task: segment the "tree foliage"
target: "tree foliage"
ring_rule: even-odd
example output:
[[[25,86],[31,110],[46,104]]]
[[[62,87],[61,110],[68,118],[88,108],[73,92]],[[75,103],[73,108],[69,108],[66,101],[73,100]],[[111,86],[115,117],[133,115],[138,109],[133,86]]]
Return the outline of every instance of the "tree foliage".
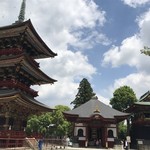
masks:
[[[123,86],[115,90],[113,94],[113,98],[111,98],[110,103],[112,106],[112,108],[116,109],[120,111],[123,111],[130,106],[135,102],[137,101],[136,95],[135,94],[133,90],[128,86]]]
[[[118,138],[122,140],[125,139],[126,139],[127,133],[127,125],[123,122],[125,121],[123,121],[119,123],[118,128]]]
[[[141,50],[141,54],[142,53],[146,55],[150,56],[150,48],[146,46],[143,47],[145,48]]]
[[[81,105],[82,104],[83,104],[88,101],[94,96],[95,96],[95,93],[93,93],[93,90],[90,84],[86,78],[83,78],[79,85],[78,92],[76,96],[74,101],[71,102],[71,104],[74,104],[74,108],[75,108]]]
[[[45,137],[61,137],[65,135],[70,133],[71,128],[71,124],[64,118],[63,113],[65,111],[71,110],[70,109],[68,106],[58,105],[56,107],[55,105],[55,110],[53,112],[43,113],[43,114],[38,116],[36,115],[31,116],[28,121],[26,131],[28,135],[31,135],[37,133],[41,134]]]
[[[71,123],[67,121],[64,117],[63,112],[66,111],[70,110],[70,108],[66,106],[59,105],[58,104],[55,108],[54,112],[52,113],[53,119],[53,121],[52,121],[55,126],[55,131],[54,135],[57,136],[63,137],[62,136],[70,134],[71,127]]]

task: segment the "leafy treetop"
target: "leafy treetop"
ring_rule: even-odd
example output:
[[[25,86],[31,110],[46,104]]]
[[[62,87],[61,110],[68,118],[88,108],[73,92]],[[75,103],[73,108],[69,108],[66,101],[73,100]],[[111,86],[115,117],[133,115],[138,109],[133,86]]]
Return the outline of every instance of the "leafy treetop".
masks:
[[[121,86],[121,87],[115,90],[113,94],[113,98],[111,98],[110,103],[112,106],[112,108],[117,109],[115,110],[123,111],[130,106],[135,102],[137,101],[136,95],[135,94],[133,90],[133,89],[128,86]]]
[[[93,93],[93,90],[90,84],[86,78],[83,78],[79,85],[78,92],[74,100],[74,101],[71,102],[71,104],[74,104],[74,108],[78,107],[88,101],[94,96],[95,96],[95,93]]]
[[[143,47],[145,48],[141,50],[141,53],[145,53],[143,54],[150,56],[150,48],[146,46]]]

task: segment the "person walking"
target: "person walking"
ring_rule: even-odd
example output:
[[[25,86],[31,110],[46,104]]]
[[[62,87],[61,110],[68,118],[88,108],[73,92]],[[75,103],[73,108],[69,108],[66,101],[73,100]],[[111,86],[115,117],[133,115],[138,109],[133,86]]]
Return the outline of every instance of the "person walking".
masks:
[[[38,150],[42,150],[43,140],[41,138],[38,142]]]

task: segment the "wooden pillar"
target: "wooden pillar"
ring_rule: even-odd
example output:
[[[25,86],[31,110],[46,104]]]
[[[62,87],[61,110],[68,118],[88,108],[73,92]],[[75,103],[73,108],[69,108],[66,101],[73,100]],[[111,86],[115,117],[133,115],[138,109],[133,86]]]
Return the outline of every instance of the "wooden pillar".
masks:
[[[102,146],[105,147],[107,146],[107,129],[108,128],[104,127],[102,129],[102,138],[103,138],[101,142],[102,142]]]
[[[86,138],[85,147],[88,147],[89,142],[88,144],[89,140],[89,127],[87,123],[86,125]]]
[[[7,112],[5,113],[5,117],[6,121],[5,119],[4,129],[7,130],[9,129],[9,113]]]
[[[127,118],[127,136],[131,135],[130,134],[130,118]]]

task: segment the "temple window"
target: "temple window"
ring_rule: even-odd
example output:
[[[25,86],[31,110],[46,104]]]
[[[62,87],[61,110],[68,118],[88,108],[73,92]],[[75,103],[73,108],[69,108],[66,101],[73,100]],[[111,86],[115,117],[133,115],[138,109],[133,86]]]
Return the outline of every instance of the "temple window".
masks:
[[[108,137],[112,138],[113,136],[114,138],[113,131],[112,130],[108,130]]]
[[[83,137],[83,129],[78,129],[78,135],[76,136],[80,137]]]

